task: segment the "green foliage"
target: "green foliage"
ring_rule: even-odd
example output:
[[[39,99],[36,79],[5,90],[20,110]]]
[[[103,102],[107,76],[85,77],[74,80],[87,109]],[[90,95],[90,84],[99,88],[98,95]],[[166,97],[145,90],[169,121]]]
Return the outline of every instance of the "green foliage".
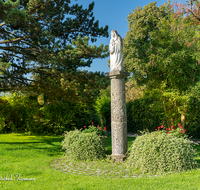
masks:
[[[188,136],[193,138],[200,139],[200,122],[199,124],[200,118],[200,102],[198,98],[191,98],[189,107],[187,112],[186,119],[187,117],[186,126]]]
[[[159,7],[156,6],[157,2],[154,2],[144,6],[144,8],[138,6],[135,10],[128,15],[127,19],[129,23],[129,31],[128,31],[126,36],[123,41],[124,47],[123,51],[124,65],[125,70],[130,72],[134,72],[134,76],[137,76],[138,79],[142,79],[143,75],[147,75],[141,70],[141,66],[146,66],[143,64],[149,62],[149,59],[150,51],[154,49],[152,49],[151,44],[152,39],[151,34],[156,32],[159,29],[158,24],[162,18],[167,17],[168,17],[171,10],[169,9],[169,5],[162,5]]]
[[[66,72],[61,74],[61,79],[56,79],[61,81],[60,91],[59,89],[57,89],[56,96],[73,103],[76,102],[81,102],[89,104],[91,104],[95,103],[97,97],[100,92],[100,89],[105,89],[109,84],[109,80],[103,73],[97,72],[94,73],[85,71],[78,71],[74,72]],[[45,93],[45,89],[41,90]],[[47,77],[47,84],[49,80]],[[62,96],[59,94],[61,92]]]
[[[4,105],[3,103],[1,106],[0,114],[4,117],[3,127],[4,126],[1,131],[2,132],[25,132],[25,125],[27,117],[27,109],[26,105],[32,106],[31,105],[31,103],[34,109],[35,105],[31,102],[28,103],[28,101],[24,96],[23,94],[15,92],[15,93],[12,94],[8,96],[9,95],[0,97],[1,101],[4,101]]]
[[[0,131],[2,131],[5,126],[6,116],[7,118],[10,113],[9,110],[9,105],[7,101],[2,99],[0,99],[0,109],[1,107],[0,112]]]
[[[154,96],[145,96],[141,93],[143,89],[144,88],[140,89],[137,88],[137,90],[138,94],[131,98],[129,100],[126,104],[127,110],[127,124],[128,132],[131,132],[136,133],[141,130],[146,129],[153,131],[155,126],[159,124],[160,125],[165,124],[166,122],[162,103],[159,99]],[[104,127],[106,122],[106,127],[109,132],[112,129],[110,128],[111,120],[110,122],[111,116],[111,109],[110,90],[110,86],[105,90],[101,90],[100,96],[97,98],[96,102],[96,106],[95,106],[99,116],[101,119],[101,123],[105,124],[103,125]],[[137,87],[134,82],[129,81],[127,85],[127,90],[130,90],[130,88],[134,91],[135,88],[130,86],[133,85]]]
[[[156,128],[155,131],[157,131],[157,133],[164,133],[171,134],[173,136],[178,137],[185,138],[189,137],[184,133],[188,130],[184,129],[183,128],[179,122],[177,129],[175,126],[171,126],[170,128],[165,128],[164,125],[162,125]]]
[[[66,160],[74,161],[81,160],[94,160],[101,159],[105,156],[104,154],[104,150],[100,136],[97,135],[96,132],[88,133],[84,133],[78,130],[74,130],[74,131],[67,132],[66,131],[64,140],[62,142],[62,149],[66,150],[65,151],[65,156]]]
[[[33,94],[24,94],[14,93],[9,96],[3,96],[0,100],[3,103],[0,103],[1,109],[0,108],[1,124],[0,122],[1,128],[1,133],[16,132],[29,132],[33,134],[61,134],[65,131],[73,130],[75,127],[79,129],[82,128],[85,124],[89,124],[92,120],[98,123],[98,119],[97,114],[94,107],[79,103],[73,104],[69,102],[62,100],[58,101],[46,102],[42,105],[38,104],[37,95]]]
[[[126,102],[130,102],[140,98],[143,97],[145,89],[145,86],[140,86],[138,85],[136,80],[133,80],[133,78],[131,78],[126,82],[125,86],[126,92]]]
[[[111,107],[110,90],[110,86],[108,86],[107,89],[103,90],[101,90],[100,94],[101,95],[97,98],[95,107],[99,116],[101,121],[101,125],[105,127],[109,130],[111,129]]]
[[[80,71],[79,68],[90,66],[94,58],[104,58],[108,56],[108,47],[101,45],[98,47],[88,43],[96,41],[98,37],[108,37],[108,26],[103,27],[99,27],[98,21],[95,21],[93,14],[94,3],[92,3],[85,9],[74,1],[67,0],[43,1],[45,0],[15,1],[0,1],[1,31],[0,74],[0,91],[12,91],[31,92],[33,97],[21,97],[15,96],[8,98],[8,114],[6,119],[6,109],[2,110],[0,126],[1,132],[27,132],[45,134],[61,134],[66,131],[76,128],[81,128],[92,121],[99,122],[98,117],[94,108],[94,103],[99,93],[100,89],[105,88],[109,84],[109,80],[103,73],[95,72]],[[31,80],[25,78],[24,75],[30,73],[33,75]]]
[[[106,127],[102,128],[98,126],[96,128],[94,125],[90,125],[90,127],[89,125],[87,129],[85,125],[84,128],[85,129],[81,132],[86,133],[90,133],[94,132],[99,136],[107,136],[107,132],[106,134],[107,130],[106,132]]]
[[[164,113],[162,106],[162,102],[158,101],[160,100],[153,96],[144,96],[140,98],[133,101],[128,102],[127,105],[127,121],[128,131],[136,133],[139,131],[146,129],[153,131],[155,126],[160,125],[165,125],[166,121]]]
[[[150,94],[145,94],[144,96],[138,99],[136,99],[127,103],[127,123],[128,131],[134,133],[138,133],[138,131],[142,131],[147,128],[150,132],[155,130],[155,126],[159,126],[163,125],[168,127],[167,122],[166,116],[163,108],[163,104],[158,97],[154,96]],[[199,121],[200,111],[199,106],[200,108],[200,103],[198,98],[190,98],[190,99],[186,116],[186,122],[184,127],[187,131],[188,136],[193,138],[200,139],[200,128]],[[173,125],[176,126],[178,125],[178,122]],[[177,117],[175,114],[173,117]],[[178,119],[181,120],[180,116]],[[172,112],[173,114],[173,109]]]
[[[129,156],[125,164],[133,168],[138,169],[143,173],[157,174],[174,173],[192,169],[198,167],[197,163],[194,158],[196,152],[193,147],[193,142],[186,138],[180,138],[175,136],[171,134],[163,133],[159,130],[158,132],[146,133],[143,135],[136,138],[129,150]]]
[[[141,86],[145,86],[147,93],[157,97],[163,104],[163,108],[168,127],[178,124],[181,120],[181,124],[185,127],[186,118],[190,97],[197,95],[198,88],[197,88],[200,75],[198,43],[195,37],[196,33],[198,30],[196,26],[191,24],[191,16],[186,18],[180,14],[175,20],[173,11],[170,7],[170,3],[157,7],[156,2],[145,5],[143,9],[140,7],[136,8],[128,17],[129,25],[129,30],[124,40],[124,64],[126,70],[133,73],[133,77]]]
[[[133,115],[133,102],[129,102],[126,104],[127,116],[127,130],[128,132],[137,133],[140,128],[136,123]],[[141,129],[142,131],[142,128]]]
[[[89,4],[87,8],[77,4],[76,0],[56,0],[52,1],[38,0],[28,0],[14,1],[8,0],[4,1],[0,0],[0,15],[2,15],[0,19],[1,35],[1,42],[0,63],[4,65],[0,67],[0,91],[6,91],[19,90],[32,91],[41,94],[43,93],[53,100],[57,97],[63,98],[67,101],[72,102],[82,101],[83,102],[89,102],[89,96],[93,101],[98,93],[100,87],[104,85],[105,79],[104,75],[98,72],[94,73],[83,72],[79,71],[79,68],[90,66],[94,58],[104,58],[108,56],[108,47],[102,44],[98,47],[94,45],[90,45],[90,42],[95,42],[98,37],[108,37],[108,26],[99,27],[98,19],[96,22],[93,13],[94,3]],[[27,79],[25,74],[33,74],[33,79]]]

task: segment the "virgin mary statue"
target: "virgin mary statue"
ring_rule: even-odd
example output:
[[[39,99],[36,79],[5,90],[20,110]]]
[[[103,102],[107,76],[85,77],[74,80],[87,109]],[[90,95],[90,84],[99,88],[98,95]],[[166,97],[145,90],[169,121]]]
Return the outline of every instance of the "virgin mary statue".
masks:
[[[123,66],[123,44],[121,36],[118,34],[116,30],[112,30],[111,33],[111,38],[109,46],[110,54],[110,71],[124,71]]]

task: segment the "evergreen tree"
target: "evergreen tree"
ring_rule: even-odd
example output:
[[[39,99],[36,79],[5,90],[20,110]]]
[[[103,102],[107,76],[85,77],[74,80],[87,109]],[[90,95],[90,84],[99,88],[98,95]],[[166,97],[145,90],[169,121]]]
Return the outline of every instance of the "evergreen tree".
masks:
[[[75,4],[69,0],[0,0],[0,71],[0,91],[22,90],[35,91],[41,93],[46,93],[50,97],[59,96],[68,100],[83,100],[97,94],[98,89],[105,84],[106,80],[103,73],[94,73],[80,72],[78,68],[91,65],[93,59],[98,58],[105,58],[108,54],[108,47],[102,45],[98,47],[89,45],[89,39],[93,42],[97,41],[97,37],[108,37],[108,26],[103,27],[99,27],[98,21],[94,21],[93,12],[94,3],[91,3],[88,8],[84,9],[81,5]],[[33,79],[28,79],[23,75],[30,73],[34,75]],[[95,88],[97,91],[91,91]]]

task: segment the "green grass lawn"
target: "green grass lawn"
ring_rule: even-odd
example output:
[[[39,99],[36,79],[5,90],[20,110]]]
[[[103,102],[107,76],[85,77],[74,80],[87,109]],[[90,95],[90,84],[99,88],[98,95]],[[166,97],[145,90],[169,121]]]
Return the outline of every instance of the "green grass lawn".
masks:
[[[93,176],[73,175],[54,169],[50,166],[53,160],[61,158],[63,154],[61,150],[61,142],[63,138],[58,136],[32,136],[17,134],[0,134],[0,190],[19,190],[27,189],[42,190],[52,190],[72,189],[76,190],[97,189],[112,190],[125,189],[123,190],[131,189],[135,190],[152,189],[174,189],[195,190],[200,189],[200,169],[182,173],[157,177],[145,177],[129,179],[123,178],[113,178]],[[110,138],[106,139],[107,154],[111,154]],[[23,178],[36,179],[33,181],[22,181]],[[128,139],[129,147],[134,139],[129,137]],[[200,157],[196,157],[197,160],[200,164]],[[197,149],[200,155],[200,145]],[[10,181],[3,181],[6,179],[13,179]]]

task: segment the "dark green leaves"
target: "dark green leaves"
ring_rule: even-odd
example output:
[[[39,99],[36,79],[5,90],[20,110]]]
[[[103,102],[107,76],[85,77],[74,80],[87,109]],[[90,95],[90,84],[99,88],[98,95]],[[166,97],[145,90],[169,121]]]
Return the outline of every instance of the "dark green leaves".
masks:
[[[1,80],[7,82],[9,89],[21,89],[21,85],[23,84],[23,88],[40,91],[43,87],[46,93],[56,91],[56,94],[59,94],[62,86],[60,82],[62,72],[65,76],[69,73],[71,80],[79,81],[75,75],[79,76],[81,74],[76,70],[80,67],[90,66],[94,58],[104,58],[108,56],[108,47],[102,45],[98,47],[89,45],[89,40],[94,41],[101,36],[108,37],[108,26],[104,27],[99,27],[98,19],[96,22],[93,16],[93,12],[94,3],[91,3],[88,8],[84,8],[80,5],[76,4],[76,1],[54,0],[24,0],[14,2],[9,0],[7,1],[0,1],[0,58],[6,62],[10,62],[12,70],[11,69],[1,70]],[[26,73],[31,73],[38,76],[29,82],[25,77],[21,77]],[[30,84],[34,82],[34,87]],[[0,88],[8,88],[1,86]],[[71,75],[71,70],[74,74]],[[25,64],[29,62],[31,64]],[[84,79],[86,83],[88,82]]]

